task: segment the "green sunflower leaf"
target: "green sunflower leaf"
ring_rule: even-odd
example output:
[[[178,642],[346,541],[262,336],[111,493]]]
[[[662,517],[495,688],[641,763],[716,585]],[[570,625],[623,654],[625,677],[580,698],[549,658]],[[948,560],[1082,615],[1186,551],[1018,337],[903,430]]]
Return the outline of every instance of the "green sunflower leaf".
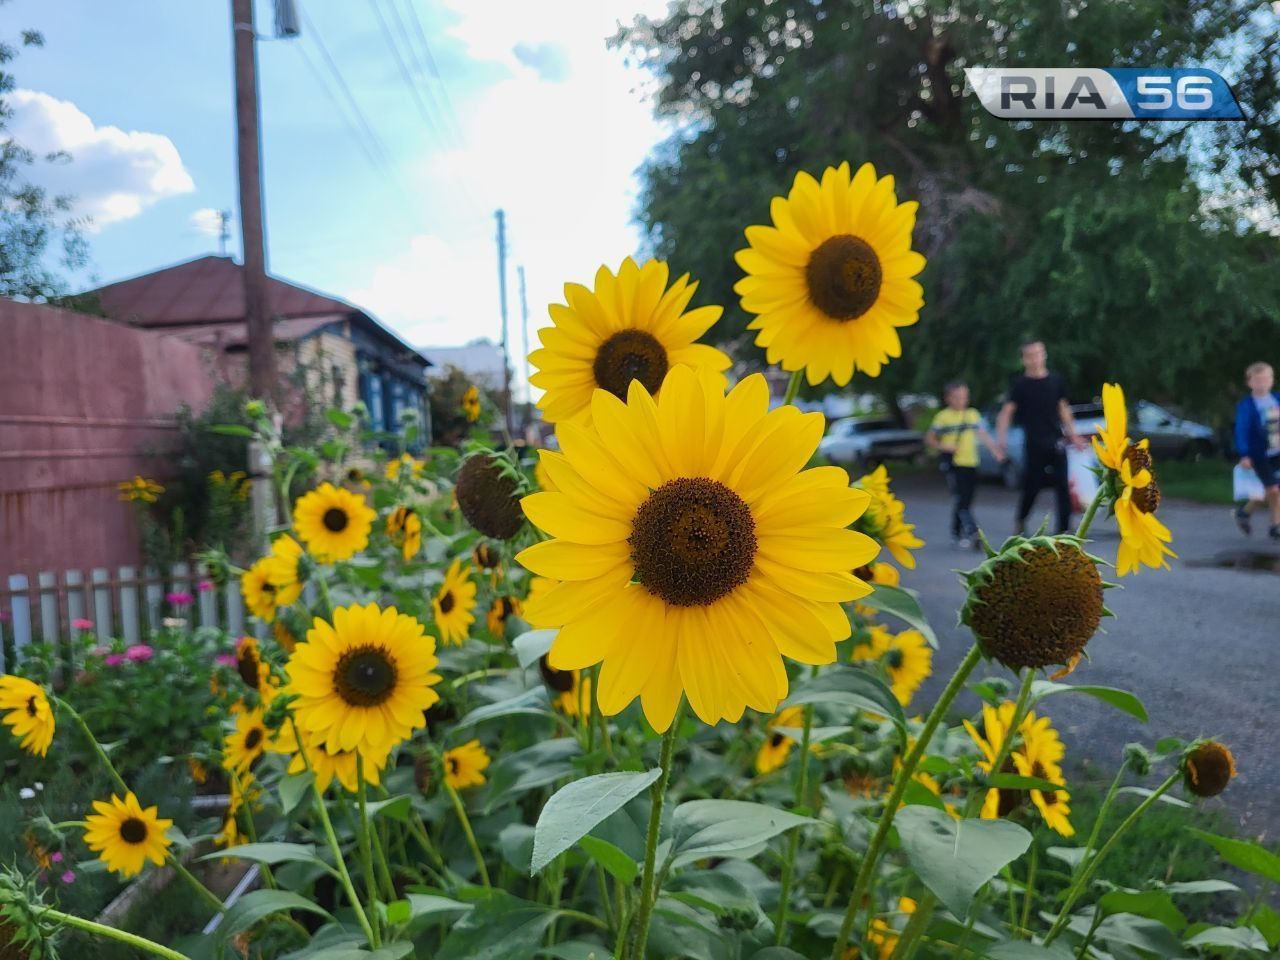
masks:
[[[875,585],[871,594],[857,601],[860,605],[888,614],[901,620],[921,633],[935,650],[938,646],[936,635],[931,627],[915,592],[904,588],[886,585]]]
[[[288,862],[299,862],[321,867],[332,875],[334,869],[317,856],[314,845],[279,842],[247,843],[246,844],[213,852],[198,859],[202,861],[227,858],[242,859],[270,866]]]
[[[1034,704],[1048,696],[1059,693],[1068,692],[1080,693],[1092,696],[1133,716],[1145,724],[1149,718],[1145,706],[1137,696],[1127,691],[1103,686],[1091,685],[1073,685],[1044,680],[1032,683],[1030,703]]]
[[[815,703],[830,703],[887,717],[902,731],[906,731],[906,719],[901,706],[888,686],[868,670],[848,664],[837,664],[822,671],[815,677],[797,686],[781,707],[787,707]]]
[[[660,769],[654,768],[642,773],[608,773],[584,778],[569,784],[554,794],[543,808],[536,824],[530,875],[534,875],[545,867],[556,857],[577,842],[599,823],[618,810],[657,780],[661,773]]]
[[[1061,944],[1040,945],[1027,941],[1007,941],[994,945],[986,950],[987,960],[1072,960],[1073,954],[1069,948]]]
[[[512,641],[512,645],[515,650],[520,667],[527,668],[537,663],[539,659],[549,652],[554,638],[558,633],[558,629],[536,629],[521,634]]]
[[[674,866],[711,857],[740,857],[752,855],[773,837],[793,827],[815,823],[819,821],[786,812],[769,805],[729,800],[708,799],[688,801],[677,806],[672,817]]]
[[[1183,930],[1187,924],[1186,918],[1175,905],[1167,892],[1160,890],[1134,891],[1113,890],[1103,895],[1098,902],[1098,906],[1105,916],[1124,913],[1140,916],[1159,921],[1175,932]]]
[[[1223,837],[1196,829],[1190,828],[1190,833],[1213,846],[1225,860],[1238,868],[1270,880],[1280,884],[1280,856],[1252,842]]]
[[[265,889],[253,891],[244,895],[227,911],[218,927],[218,936],[225,940],[245,931],[272,914],[291,911],[301,911],[314,913],[332,919],[328,912],[313,902],[291,891]]]

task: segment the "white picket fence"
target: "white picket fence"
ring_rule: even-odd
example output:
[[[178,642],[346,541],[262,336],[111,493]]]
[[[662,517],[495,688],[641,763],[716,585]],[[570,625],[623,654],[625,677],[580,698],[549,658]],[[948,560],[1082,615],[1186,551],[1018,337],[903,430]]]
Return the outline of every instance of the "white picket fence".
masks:
[[[23,647],[37,640],[61,647],[81,632],[72,625],[78,620],[93,621],[93,633],[102,640],[119,637],[129,644],[139,643],[161,629],[165,618],[178,617],[186,619],[191,627],[221,628],[235,635],[245,632],[248,621],[252,628],[247,632],[260,633],[261,623],[247,618],[238,582],[201,591],[200,583],[208,582],[202,571],[180,562],[165,577],[155,568],[120,567],[114,574],[104,567],[88,571],[40,572],[32,584],[28,575],[12,574],[6,584],[0,584],[0,610],[8,615],[0,617],[0,670],[15,657]],[[188,593],[194,598],[191,606],[175,609],[165,599],[169,592]]]

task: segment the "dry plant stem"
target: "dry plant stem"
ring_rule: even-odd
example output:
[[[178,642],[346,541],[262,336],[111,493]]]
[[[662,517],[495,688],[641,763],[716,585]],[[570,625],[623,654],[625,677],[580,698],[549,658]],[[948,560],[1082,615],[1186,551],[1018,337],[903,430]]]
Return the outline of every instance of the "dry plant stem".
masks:
[[[682,712],[678,706],[676,713],[663,736],[660,757],[660,776],[651,789],[651,810],[647,834],[646,851],[639,906],[635,915],[627,949],[620,960],[643,960],[647,943],[650,922],[657,895],[655,880],[656,855],[661,825],[661,818],[675,750],[675,743]]]
[[[915,744],[904,759],[858,872],[845,915],[832,955],[833,960],[842,960],[859,911],[903,796],[936,730],[970,675],[982,658],[981,648],[975,642],[952,676],[928,717]]]
[[[775,944],[781,946],[785,944],[787,936],[787,914],[794,876],[794,863],[798,852],[801,834],[800,829],[796,828],[791,831],[786,856],[783,863],[778,911],[775,922],[776,934]],[[799,813],[805,801],[807,789],[808,760],[813,714],[813,705],[807,705],[804,710],[800,760],[796,776],[794,804],[795,812]]]
[[[185,955],[143,937],[51,908],[40,910],[40,916],[66,926],[122,943],[134,949],[172,960],[190,960]]]
[[[482,853],[477,842],[464,806],[457,792],[445,778],[444,786],[462,826],[466,840],[471,850],[483,886],[487,889],[491,886],[489,875]]]
[[[1082,866],[1069,888],[1058,916],[1044,941],[1045,946],[1051,944],[1067,926],[1069,912],[1084,891],[1104,859],[1118,841],[1148,809],[1182,777],[1181,769],[1176,770],[1133,811],[1114,831],[1095,856],[1086,862],[1082,861]]]

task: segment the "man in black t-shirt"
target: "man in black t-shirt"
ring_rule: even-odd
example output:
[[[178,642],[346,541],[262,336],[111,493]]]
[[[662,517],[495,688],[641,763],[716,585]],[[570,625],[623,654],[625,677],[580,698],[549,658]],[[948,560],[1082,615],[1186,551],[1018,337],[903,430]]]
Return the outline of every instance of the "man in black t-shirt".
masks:
[[[1043,342],[1037,340],[1022,344],[1021,355],[1024,373],[1012,380],[997,421],[997,448],[1005,452],[1009,426],[1014,421],[1023,429],[1025,437],[1021,491],[1016,517],[1017,532],[1025,533],[1026,521],[1040,490],[1051,485],[1055,493],[1057,533],[1065,533],[1070,527],[1071,511],[1065,441],[1083,449],[1084,441],[1077,433],[1063,379],[1047,370],[1047,352]]]

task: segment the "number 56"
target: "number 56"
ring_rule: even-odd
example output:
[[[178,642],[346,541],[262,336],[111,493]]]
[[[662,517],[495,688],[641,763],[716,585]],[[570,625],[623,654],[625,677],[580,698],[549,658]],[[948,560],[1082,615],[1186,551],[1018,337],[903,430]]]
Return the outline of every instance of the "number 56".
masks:
[[[1173,84],[1173,78],[1165,76],[1144,76],[1138,78],[1136,86],[1139,97],[1155,98],[1138,103],[1143,109],[1164,110],[1173,106],[1176,98],[1177,108],[1184,110],[1207,110],[1213,105],[1212,82],[1208,77],[1187,76],[1179,77],[1173,90],[1169,89]]]

